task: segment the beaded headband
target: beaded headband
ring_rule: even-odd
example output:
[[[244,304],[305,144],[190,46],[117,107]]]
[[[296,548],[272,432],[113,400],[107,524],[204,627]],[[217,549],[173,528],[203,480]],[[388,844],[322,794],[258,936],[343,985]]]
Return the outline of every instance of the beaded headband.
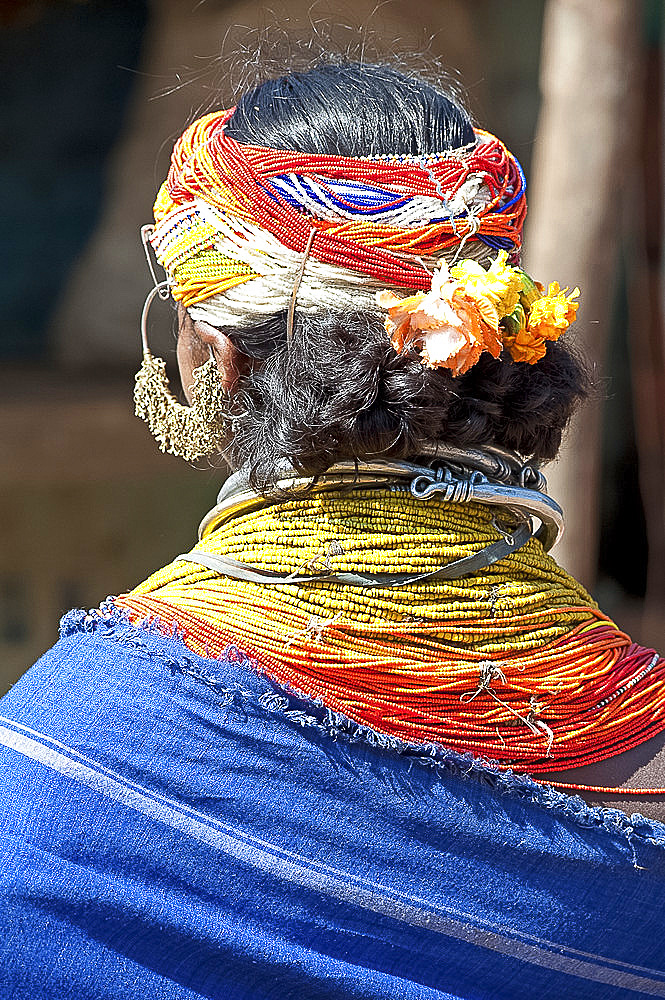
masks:
[[[153,206],[156,224],[150,238],[157,258],[167,273],[173,297],[186,307],[193,319],[228,328],[245,328],[286,309],[297,291],[297,309],[302,313],[351,310],[390,313],[385,323],[395,350],[418,351],[423,362],[462,374],[485,349],[496,355],[513,339],[515,360],[535,361],[545,352],[544,341],[558,337],[562,326],[544,324],[554,335],[526,333],[535,284],[523,288],[518,264],[526,206],[524,175],[518,162],[496,136],[477,129],[475,142],[459,149],[421,156],[349,157],[278,150],[240,143],[225,134],[225,126],[235,109],[205,115],[186,130],[174,146],[169,173]],[[457,346],[432,345],[432,324],[440,331],[442,314]],[[447,271],[446,262],[458,260],[463,246],[466,254],[461,274]],[[473,295],[481,286],[480,274],[489,274],[490,295]],[[509,276],[510,295],[498,296],[496,284]],[[567,327],[577,305],[566,298],[564,309]],[[393,292],[404,288],[417,293],[401,301]],[[489,261],[499,252],[489,273],[473,260]]]

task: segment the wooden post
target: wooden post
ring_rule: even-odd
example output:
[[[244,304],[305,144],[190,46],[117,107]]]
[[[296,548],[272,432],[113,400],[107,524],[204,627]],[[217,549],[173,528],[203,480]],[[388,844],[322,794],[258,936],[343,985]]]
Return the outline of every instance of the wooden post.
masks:
[[[665,191],[663,143],[665,102],[663,91],[665,84],[662,46],[652,37],[643,58],[645,69],[640,108],[641,156],[640,169],[633,174],[630,199],[625,216],[626,262],[630,302],[629,321],[631,373],[640,487],[647,529],[648,555],[647,583],[640,632],[641,641],[661,647],[665,642],[665,623],[663,612],[665,605],[665,321],[663,267],[665,256],[663,252]]]
[[[526,269],[540,281],[558,280],[561,285],[580,286],[582,290],[576,340],[593,364],[599,388],[597,398],[587,404],[571,428],[557,463],[547,470],[551,493],[563,505],[567,520],[567,534],[554,553],[558,560],[588,587],[594,585],[597,561],[602,401],[606,336],[611,313],[624,180],[634,166],[637,148],[633,108],[637,88],[641,6],[630,0],[548,0],[544,20],[541,67],[542,104],[533,159],[530,211],[526,240]]]

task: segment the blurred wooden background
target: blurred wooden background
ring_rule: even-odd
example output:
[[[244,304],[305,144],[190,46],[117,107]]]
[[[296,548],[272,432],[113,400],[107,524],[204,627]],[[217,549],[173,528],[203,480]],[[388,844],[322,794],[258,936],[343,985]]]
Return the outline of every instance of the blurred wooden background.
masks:
[[[8,0],[0,10],[8,143],[2,148],[4,297],[0,382],[0,687],[6,687],[56,638],[58,617],[73,605],[94,606],[109,593],[120,593],[194,542],[199,519],[214,501],[221,473],[187,466],[157,452],[147,431],[132,415],[132,376],[139,362],[138,315],[150,282],[137,230],[150,219],[153,196],[166,171],[171,142],[197,113],[231,103],[235,95],[283,60],[304,61],[328,49],[370,59],[421,53],[458,73],[475,121],[501,136],[525,166],[531,187],[525,263],[536,277],[583,287],[576,339],[596,366],[598,392],[577,423],[549,483],[566,508],[568,535],[555,554],[641,642],[665,645],[665,515],[663,498],[665,375],[662,316],[663,152],[663,4],[658,0],[406,0],[267,4],[210,0]],[[164,306],[155,346],[174,361],[173,316]]]

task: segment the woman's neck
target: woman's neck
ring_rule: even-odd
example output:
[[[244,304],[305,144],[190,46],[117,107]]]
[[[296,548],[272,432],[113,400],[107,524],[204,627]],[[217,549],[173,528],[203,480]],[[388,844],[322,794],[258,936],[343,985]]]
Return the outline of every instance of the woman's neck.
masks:
[[[468,555],[500,538],[510,525],[510,514],[475,503],[445,503],[434,497],[423,503],[408,494],[362,490],[346,494],[324,494],[275,504],[225,522],[196,546],[197,550],[222,555],[265,570],[303,574],[324,572],[426,572]],[[465,642],[489,650],[493,644],[491,632],[504,632],[501,623],[526,615],[534,620],[520,637],[520,644],[537,644],[556,637],[591,614],[595,604],[581,586],[561,569],[535,538],[513,554],[471,576],[453,580],[436,580],[399,588],[366,589],[318,582],[299,587],[286,585],[268,588],[232,580],[187,562],[173,563],[136,588],[135,594],[160,594],[184,602],[204,590],[213,604],[233,593],[249,594],[269,590],[276,601],[297,609],[307,618],[340,615],[365,622],[434,621],[441,623],[480,622],[478,629],[466,633]]]

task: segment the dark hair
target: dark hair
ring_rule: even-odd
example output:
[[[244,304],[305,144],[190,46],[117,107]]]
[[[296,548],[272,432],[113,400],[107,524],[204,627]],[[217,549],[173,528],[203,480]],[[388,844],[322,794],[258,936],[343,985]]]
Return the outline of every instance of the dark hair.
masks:
[[[507,447],[538,461],[555,457],[565,427],[575,407],[588,391],[588,377],[582,363],[561,343],[548,343],[546,356],[535,365],[513,362],[506,352],[498,360],[485,353],[464,376],[454,377],[447,369],[426,369],[415,353],[398,354],[391,348],[380,316],[355,313],[297,314],[293,343],[286,347],[286,311],[247,329],[225,331],[242,352],[257,361],[251,373],[240,380],[233,406],[234,437],[228,457],[236,467],[248,463],[253,487],[265,491],[285,459],[303,474],[319,474],[337,460],[375,456],[416,457],[423,438],[461,447],[490,445]],[[226,132],[239,142],[303,151],[354,156],[436,152],[469,144],[474,135],[469,116],[456,98],[389,66],[356,63],[321,66],[266,82],[240,99]]]
[[[369,64],[348,63],[340,65],[320,65],[306,72],[295,73],[265,82],[241,98],[226,127],[226,134],[240,142],[309,153],[324,153],[356,157],[387,154],[424,154],[458,148],[474,141],[474,131],[468,115],[453,99],[418,78],[407,76],[390,66]]]

